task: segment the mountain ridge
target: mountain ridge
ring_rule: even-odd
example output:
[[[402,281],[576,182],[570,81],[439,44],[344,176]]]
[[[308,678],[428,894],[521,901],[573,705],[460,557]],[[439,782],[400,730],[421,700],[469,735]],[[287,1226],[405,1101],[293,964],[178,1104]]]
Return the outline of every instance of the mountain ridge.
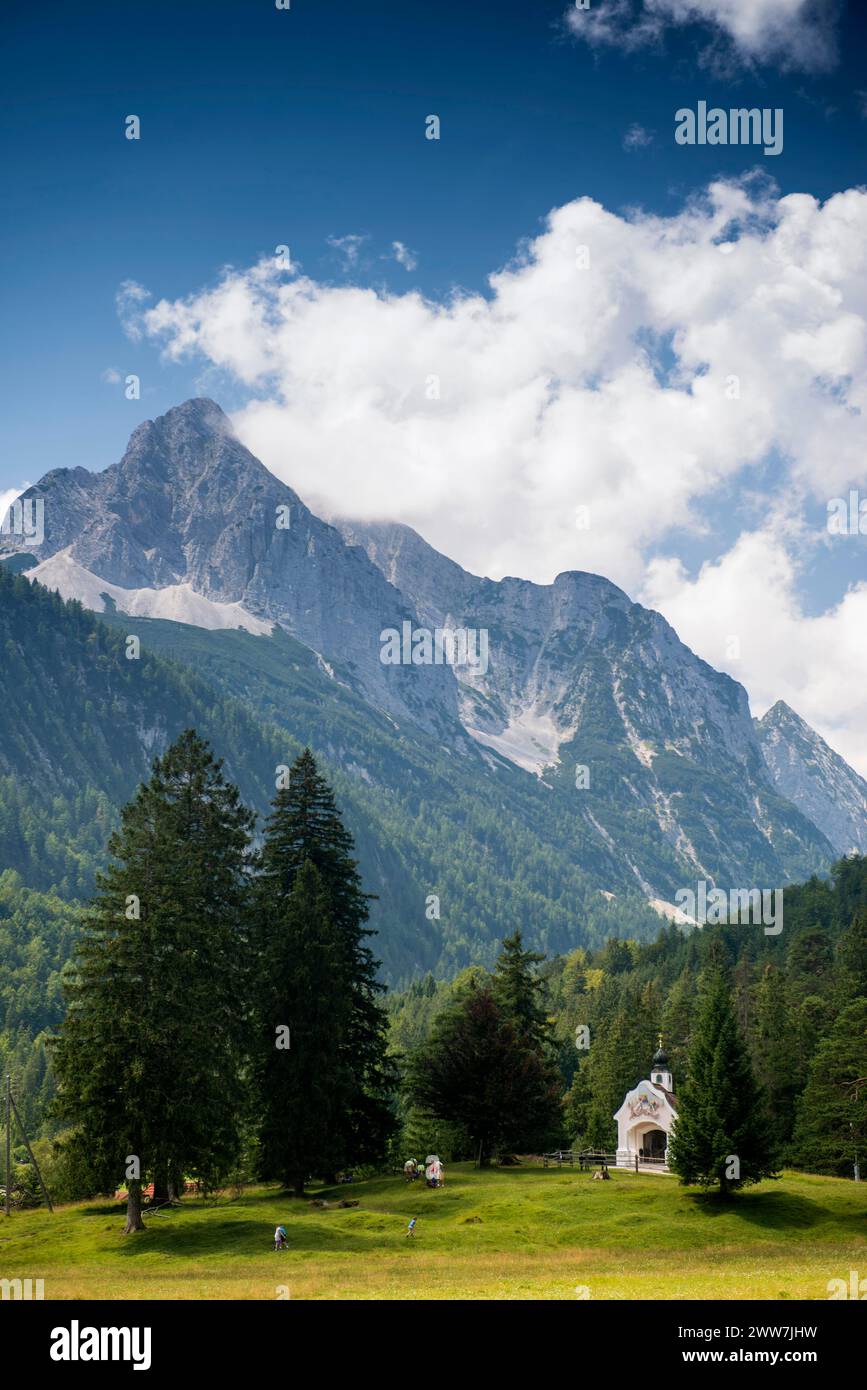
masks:
[[[53,469],[25,495],[45,498],[45,559],[25,573],[93,606],[142,623],[169,618],[211,629],[247,626],[264,643],[273,623],[313,653],[325,679],[321,701],[337,700],[344,685],[371,713],[393,721],[396,738],[426,741],[468,772],[483,800],[497,778],[532,775],[544,799],[550,792],[600,893],[633,891],[664,903],[696,877],[743,886],[768,886],[804,877],[829,865],[835,848],[820,826],[780,789],[764,751],[744,687],[691,652],[661,615],[638,604],[604,576],[566,570],[548,587],[511,577],[497,581],[471,575],[400,523],[323,522],[241,445],[219,406],[205,399],[187,402],[136,428],[121,462],[99,474]],[[486,668],[413,663],[388,666],[380,658],[381,635],[404,624],[485,631],[492,657]],[[373,781],[400,777],[387,755],[387,771],[374,764],[364,770]],[[539,816],[538,798],[528,792],[521,813]],[[281,508],[290,508],[289,528],[281,534],[274,520]],[[351,746],[342,745],[343,766],[359,768]],[[12,548],[19,558],[33,543],[23,536]]]
[[[840,855],[867,851],[867,782],[800,716],[784,700],[778,700],[756,724],[764,757],[778,790],[807,814],[814,823],[821,826]]]

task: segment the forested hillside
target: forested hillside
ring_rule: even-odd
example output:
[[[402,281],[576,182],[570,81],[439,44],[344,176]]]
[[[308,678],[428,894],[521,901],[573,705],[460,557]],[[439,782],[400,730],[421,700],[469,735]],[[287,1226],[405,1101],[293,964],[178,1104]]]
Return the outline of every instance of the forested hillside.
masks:
[[[0,865],[17,869],[26,885],[78,901],[89,894],[119,807],[147,773],[151,760],[183,727],[196,727],[215,749],[252,809],[262,815],[274,789],[275,770],[309,744],[330,776],[355,841],[365,883],[377,897],[374,913],[385,977],[395,984],[429,968],[449,976],[473,960],[492,963],[502,934],[521,925],[533,943],[551,954],[581,943],[598,944],[614,933],[650,937],[659,921],[635,887],[620,888],[615,899],[606,899],[593,884],[599,875],[618,886],[623,872],[613,852],[594,845],[569,799],[512,768],[487,769],[475,758],[464,762],[416,728],[401,729],[323,671],[316,655],[281,631],[268,639],[241,632],[210,632],[176,623],[111,615],[102,620],[0,566],[0,695],[9,732],[0,745]],[[140,658],[126,659],[128,635],[141,640]]]
[[[755,1075],[765,1090],[768,1125],[780,1159],[815,1170],[850,1174],[856,1145],[867,1146],[867,903],[867,858],[855,856],[836,863],[831,881],[813,879],[785,890],[785,926],[779,937],[766,936],[760,927],[749,925],[710,926],[686,934],[674,925],[662,930],[654,943],[613,940],[600,950],[577,949],[540,966],[557,1044],[565,1098],[565,1137],[575,1145],[613,1150],[617,1137],[612,1117],[628,1089],[646,1075],[661,1032],[671,1061],[676,1091],[685,1082],[700,974],[713,955],[727,967],[738,1024],[747,1043]],[[414,1052],[428,1040],[435,1020],[482,972],[473,968],[449,983],[426,977],[389,1000],[392,1046],[401,1054]],[[576,1047],[577,1029],[589,1028],[589,1047]]]

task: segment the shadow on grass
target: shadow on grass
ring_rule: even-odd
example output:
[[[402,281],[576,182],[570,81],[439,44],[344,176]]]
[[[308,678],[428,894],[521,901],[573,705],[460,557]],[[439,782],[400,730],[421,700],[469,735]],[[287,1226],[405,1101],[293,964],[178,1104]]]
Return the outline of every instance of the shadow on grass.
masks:
[[[825,1222],[831,1214],[817,1202],[795,1194],[772,1192],[741,1192],[726,1200],[714,1192],[689,1194],[688,1199],[707,1219],[730,1215],[749,1224],[772,1230],[804,1230]]]

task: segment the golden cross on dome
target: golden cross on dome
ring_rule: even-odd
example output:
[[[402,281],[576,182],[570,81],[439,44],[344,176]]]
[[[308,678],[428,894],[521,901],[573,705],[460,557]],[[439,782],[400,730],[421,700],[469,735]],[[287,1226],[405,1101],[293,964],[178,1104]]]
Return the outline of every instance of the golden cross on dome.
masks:
[[[663,1040],[662,1035],[660,1032],[658,1039],[658,1045],[659,1049],[662,1049],[663,1044]]]

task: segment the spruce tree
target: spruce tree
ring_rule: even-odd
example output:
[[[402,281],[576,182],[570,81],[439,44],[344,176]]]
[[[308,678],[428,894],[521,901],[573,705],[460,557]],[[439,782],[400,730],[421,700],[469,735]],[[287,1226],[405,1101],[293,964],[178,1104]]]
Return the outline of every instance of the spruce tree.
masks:
[[[839,1015],[828,1036],[820,1041],[810,1063],[807,1083],[801,1099],[794,1143],[797,1161],[813,1171],[837,1174],[851,1173],[856,1153],[863,1164],[867,1155],[867,998],[858,998]]]
[[[334,975],[331,993],[342,1000],[339,1018],[339,1064],[333,1071],[334,1098],[331,1141],[332,1167],[326,1177],[340,1166],[381,1160],[394,1127],[393,1093],[396,1083],[395,1068],[387,1054],[386,1015],[378,999],[384,988],[377,978],[378,963],[368,945],[369,896],[364,893],[353,852],[353,840],[341,821],[330,786],[320,774],[311,751],[307,748],[291,767],[272,804],[261,859],[262,870],[257,889],[257,920],[262,958],[268,958],[271,938],[283,932],[284,902],[292,893],[304,865],[311,864],[319,875],[324,912],[334,937]]]
[[[521,930],[516,929],[513,935],[503,940],[492,983],[492,993],[505,1017],[511,1020],[529,1045],[539,1048],[549,1048],[551,1044],[551,1028],[544,1003],[544,986],[533,968],[545,959],[544,955],[523,948]]]
[[[778,968],[768,963],[755,990],[753,1017],[750,1035],[750,1047],[755,1076],[766,1095],[772,1145],[778,1151],[782,1151],[790,1141],[794,1124],[796,1103],[802,1084],[799,1056],[797,1020],[791,1005],[786,980]]]
[[[210,1182],[226,1171],[236,1152],[242,1103],[241,1062],[244,1044],[250,836],[253,820],[203,741],[189,729],[153,764],[152,775],[122,812],[120,829],[108,841],[113,861],[100,878],[68,992],[68,1013],[53,1047],[58,1113],[76,1129],[75,1143],[104,1187],[128,1180],[127,1232],[141,1229],[141,1189],[147,1178],[194,1176]]]
[[[761,1092],[754,1078],[747,1051],[737,1027],[726,973],[720,962],[712,960],[703,980],[689,1055],[688,1074],[678,1096],[678,1119],[669,1143],[669,1163],[684,1184],[717,1185],[724,1197],[735,1189],[776,1175],[768,1138],[768,1127]]]
[[[661,1018],[661,1028],[673,1075],[676,1089],[680,1089],[686,1077],[688,1052],[695,998],[695,979],[692,971],[685,967],[673,984],[667,996]]]
[[[837,996],[842,1007],[859,998],[867,997],[867,909],[861,908],[855,913],[851,922],[841,936],[837,948]]]
[[[334,1162],[334,1136],[340,1133],[342,1118],[340,1107],[348,1088],[343,1050],[348,1000],[343,988],[340,958],[341,946],[318,869],[308,861],[301,866],[289,894],[275,906],[261,960],[262,982],[256,1011],[258,1024],[257,1071],[262,1107],[260,1139],[263,1173],[277,1176],[300,1197],[308,1174],[328,1172]]]

